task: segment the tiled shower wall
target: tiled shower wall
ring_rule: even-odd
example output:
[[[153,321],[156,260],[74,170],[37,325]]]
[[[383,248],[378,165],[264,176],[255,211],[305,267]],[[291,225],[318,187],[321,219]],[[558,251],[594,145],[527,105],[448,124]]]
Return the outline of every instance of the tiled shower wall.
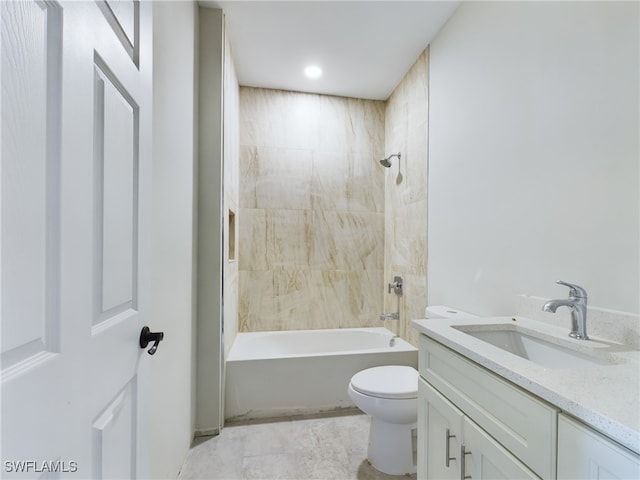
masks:
[[[403,297],[384,293],[384,307],[387,312],[400,312],[400,321],[385,321],[387,327],[415,345],[418,337],[410,324],[411,320],[423,318],[426,303],[427,205],[427,150],[428,120],[428,48],[420,56],[387,101],[385,119],[385,147],[386,155],[400,151],[402,156],[399,163],[395,157],[385,176],[385,260],[384,277],[385,285],[391,281],[395,275],[400,275],[404,280]]]
[[[240,87],[240,182],[238,239],[239,285],[239,331],[251,331],[378,326],[383,304],[384,238],[384,179],[387,172],[377,161],[384,155],[385,102]]]
[[[224,299],[223,303],[224,333],[224,356],[227,357],[235,338],[238,328],[237,316],[239,272],[237,258],[237,226],[240,222],[238,213],[239,207],[239,87],[229,39],[226,33],[224,39],[225,54],[223,100],[224,106],[223,113],[224,117],[223,140],[224,203],[223,248],[223,285]]]

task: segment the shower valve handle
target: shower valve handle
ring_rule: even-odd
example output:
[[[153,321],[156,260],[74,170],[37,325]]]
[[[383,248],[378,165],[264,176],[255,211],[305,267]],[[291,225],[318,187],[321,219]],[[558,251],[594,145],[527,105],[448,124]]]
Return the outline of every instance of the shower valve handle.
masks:
[[[396,295],[401,296],[403,295],[403,291],[402,289],[403,285],[403,281],[401,277],[399,276],[394,276],[394,280],[393,282],[388,284],[388,293],[391,294],[392,288]]]

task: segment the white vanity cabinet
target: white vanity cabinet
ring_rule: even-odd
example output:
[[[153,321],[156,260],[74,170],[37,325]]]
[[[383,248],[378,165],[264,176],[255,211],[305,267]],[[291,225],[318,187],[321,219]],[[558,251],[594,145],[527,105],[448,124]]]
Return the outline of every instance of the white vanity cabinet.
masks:
[[[560,414],[558,432],[558,478],[563,479],[590,480],[603,479],[640,479],[640,457],[583,424],[563,414]]]
[[[425,435],[419,438],[418,472],[419,478],[445,480],[454,479],[458,480],[466,478],[477,479],[511,480],[518,479],[539,479],[534,473],[466,416],[457,408],[424,380],[420,379],[419,435]]]
[[[516,479],[527,478],[556,478],[557,409],[425,336],[420,335],[420,374],[418,448],[418,479],[461,479],[469,476],[473,479],[494,478]],[[462,472],[463,445],[465,451],[464,472]],[[447,447],[449,454],[449,467],[446,466]]]
[[[640,456],[564,413],[558,408],[517,386],[421,333],[419,340],[420,355],[419,361],[418,460],[418,479],[511,479],[529,479],[533,478],[569,480],[612,479],[640,480]]]

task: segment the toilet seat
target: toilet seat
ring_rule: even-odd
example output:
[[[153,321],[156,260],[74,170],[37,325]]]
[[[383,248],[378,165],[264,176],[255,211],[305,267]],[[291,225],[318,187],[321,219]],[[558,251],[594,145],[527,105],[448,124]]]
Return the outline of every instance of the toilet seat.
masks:
[[[362,394],[379,398],[392,399],[412,399],[417,398],[418,384],[418,373],[413,367],[392,365],[393,366],[385,366],[375,367],[363,370],[354,375],[351,380],[351,385],[354,390]]]

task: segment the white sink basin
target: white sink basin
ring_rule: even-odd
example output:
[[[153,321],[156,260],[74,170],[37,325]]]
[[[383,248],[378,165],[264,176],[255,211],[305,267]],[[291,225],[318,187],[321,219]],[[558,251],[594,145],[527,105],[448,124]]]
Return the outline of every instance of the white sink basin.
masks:
[[[602,357],[595,352],[590,352],[587,344],[579,347],[582,351],[578,351],[576,345],[569,342],[556,339],[552,342],[536,336],[534,332],[520,330],[517,326],[505,325],[486,325],[482,327],[461,325],[454,328],[485,342],[544,367],[558,369],[579,368],[609,365],[617,363],[611,359]]]

